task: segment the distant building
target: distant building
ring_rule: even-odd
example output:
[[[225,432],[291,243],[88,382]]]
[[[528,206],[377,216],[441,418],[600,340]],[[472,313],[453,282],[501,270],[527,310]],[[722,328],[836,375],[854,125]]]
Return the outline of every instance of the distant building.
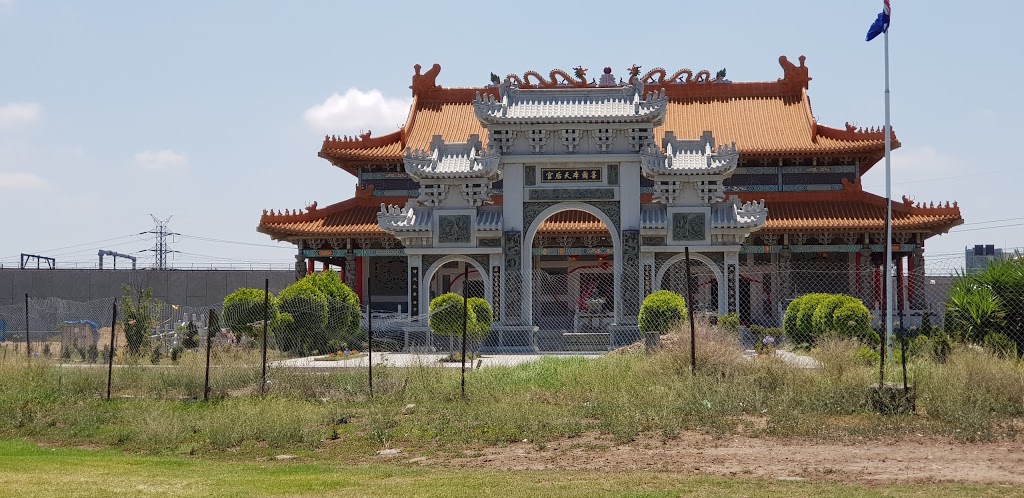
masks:
[[[965,254],[966,268],[969,273],[975,271],[982,270],[987,267],[990,261],[1003,258],[1008,255],[1004,253],[1004,249],[995,247],[993,244],[980,244],[965,249]]]
[[[863,297],[870,306],[883,301],[881,270],[886,250],[886,206],[892,204],[893,258],[901,278],[906,277],[908,310],[923,310],[925,241],[963,223],[957,203],[916,203],[906,197],[896,202],[863,190],[860,177],[884,157],[885,132],[879,128],[827,127],[814,117],[807,92],[810,78],[802,56],[798,65],[781,56],[782,78],[761,82],[734,82],[683,69],[670,76],[660,67],[644,74],[635,65],[624,82],[607,70],[598,83],[579,67],[574,76],[555,69],[547,81],[531,70],[523,76],[492,77],[492,85],[453,89],[437,85],[439,64],[422,74],[418,65],[412,81],[413,106],[405,126],[388,136],[326,137],[318,155],[359,180],[354,197],[332,205],[262,213],[258,231],[296,245],[298,274],[314,272],[314,262],[335,267],[364,300],[372,293],[373,304],[419,315],[426,312],[430,297],[462,287],[493,302],[497,326],[543,328],[568,316],[590,320],[593,313],[579,302],[599,301],[609,323],[634,327],[642,298],[660,288],[684,293],[684,247],[695,264],[693,308],[713,315],[733,312],[777,324],[784,303],[806,292],[840,292]],[[578,321],[557,327],[579,329]]]

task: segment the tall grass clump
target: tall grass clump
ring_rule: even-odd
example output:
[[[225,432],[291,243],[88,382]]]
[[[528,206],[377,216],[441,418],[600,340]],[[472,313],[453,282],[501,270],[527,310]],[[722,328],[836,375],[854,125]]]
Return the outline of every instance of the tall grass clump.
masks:
[[[945,363],[922,361],[915,364],[914,374],[918,389],[918,406],[929,418],[939,422],[950,435],[967,440],[989,440],[1001,435],[1011,436],[1015,434],[1014,419],[1024,416],[1024,372],[1016,359],[1004,359],[980,348],[963,347],[954,349]]]

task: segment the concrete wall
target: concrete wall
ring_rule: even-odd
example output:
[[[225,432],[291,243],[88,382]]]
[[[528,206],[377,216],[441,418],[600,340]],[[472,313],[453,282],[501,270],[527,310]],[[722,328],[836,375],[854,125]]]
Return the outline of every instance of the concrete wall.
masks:
[[[122,286],[127,284],[135,288],[153,288],[154,298],[167,303],[188,306],[204,306],[223,302],[224,296],[240,288],[247,287],[263,289],[265,279],[269,279],[271,292],[279,291],[296,280],[294,271],[176,270],[165,271],[151,270],[133,270],[17,269],[0,269],[0,306],[23,303],[25,292],[33,299],[56,298],[84,302],[123,295]]]

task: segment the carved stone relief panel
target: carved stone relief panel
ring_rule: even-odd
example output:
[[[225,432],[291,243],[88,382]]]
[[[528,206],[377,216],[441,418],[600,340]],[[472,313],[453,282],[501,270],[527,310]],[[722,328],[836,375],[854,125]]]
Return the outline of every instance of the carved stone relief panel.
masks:
[[[696,241],[703,240],[706,238],[705,213],[673,213],[672,220],[672,238],[676,241]]]
[[[438,218],[438,242],[443,243],[468,243],[471,239],[471,217],[468,215],[440,215]]]

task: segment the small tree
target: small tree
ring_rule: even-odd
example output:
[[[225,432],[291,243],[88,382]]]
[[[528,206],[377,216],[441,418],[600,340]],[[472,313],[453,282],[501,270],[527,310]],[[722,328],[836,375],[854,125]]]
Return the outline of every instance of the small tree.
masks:
[[[641,306],[638,317],[638,323],[641,333],[648,334],[654,333],[664,334],[681,324],[688,316],[688,312],[685,300],[681,295],[665,290],[660,290],[649,295],[645,298]]]
[[[185,335],[182,341],[181,346],[186,349],[196,349],[199,345],[198,341],[199,329],[191,318],[185,328]]]
[[[136,357],[146,343],[150,332],[155,327],[156,317],[162,310],[163,304],[153,299],[151,289],[141,289],[133,293],[132,288],[126,284],[123,288],[124,295],[121,300],[122,323],[129,354]]]
[[[262,330],[262,322],[266,319],[271,322],[276,319],[279,312],[278,300],[272,295],[267,296],[263,290],[250,288],[242,288],[228,295],[224,300],[223,317],[225,324],[238,338],[247,337],[258,337]],[[268,309],[264,309],[265,300],[268,304]]]

